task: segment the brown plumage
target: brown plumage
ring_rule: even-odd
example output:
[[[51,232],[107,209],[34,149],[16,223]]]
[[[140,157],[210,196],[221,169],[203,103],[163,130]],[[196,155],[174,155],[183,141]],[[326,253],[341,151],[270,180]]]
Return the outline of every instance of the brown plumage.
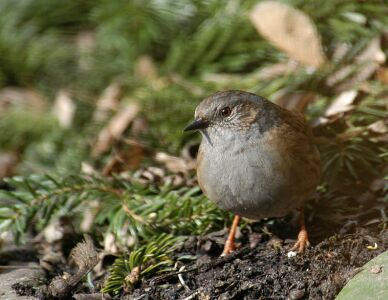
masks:
[[[311,196],[319,182],[321,169],[319,154],[313,142],[311,131],[301,114],[284,109],[256,95],[240,91],[227,91],[214,94],[201,101],[195,112],[195,121],[186,128],[188,130],[199,129],[203,137],[199,150],[197,161],[197,172],[199,185],[207,197],[222,208],[231,211],[237,215],[255,219],[267,217],[279,217],[285,215],[293,209],[303,207],[303,203]],[[297,245],[298,250],[303,251],[308,241],[303,219],[301,217],[302,229]],[[226,249],[226,253],[232,249]]]

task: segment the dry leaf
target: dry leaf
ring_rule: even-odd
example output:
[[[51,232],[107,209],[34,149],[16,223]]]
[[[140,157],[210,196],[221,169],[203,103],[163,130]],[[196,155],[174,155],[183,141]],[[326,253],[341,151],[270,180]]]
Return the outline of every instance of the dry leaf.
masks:
[[[375,62],[379,64],[383,64],[386,60],[385,54],[384,53],[381,48],[381,46],[380,37],[376,37],[370,41],[367,47],[355,58],[356,62]]]
[[[142,168],[136,171],[133,176],[135,180],[143,184],[158,184],[162,183],[165,177],[165,172],[162,168],[149,166],[151,167],[143,168]]]
[[[139,168],[141,163],[144,159],[146,152],[143,145],[140,143],[132,140],[129,148],[120,150],[117,154],[113,155],[101,172],[103,176],[109,176],[115,173],[119,173],[130,170],[135,170]],[[130,141],[129,139],[125,139],[126,142]]]
[[[119,104],[119,97],[121,96],[122,88],[121,84],[117,81],[113,81],[103,92],[99,99],[97,101],[96,105],[96,109],[93,116],[93,120],[97,122],[104,122],[108,117],[110,112],[117,111]]]
[[[110,254],[115,255],[119,253],[124,249],[132,248],[136,241],[134,237],[130,233],[128,229],[128,224],[126,223],[115,235],[109,232],[105,235],[104,242],[104,254]],[[137,215],[132,212],[128,213],[130,211],[127,206],[123,206],[123,210],[129,215],[133,214],[136,217],[141,217]],[[144,220],[136,220],[139,222],[144,222]]]
[[[93,151],[93,156],[95,157],[99,156],[105,152],[111,147],[113,142],[119,139],[123,133],[139,112],[139,107],[136,103],[131,103],[126,106],[119,111],[101,131],[98,137],[98,139]]]
[[[364,63],[362,67],[358,69],[354,76],[351,77],[344,82],[335,87],[334,92],[337,93],[345,91],[349,89],[354,88],[354,86],[359,85],[363,82],[371,77],[376,71],[379,65],[375,62],[367,62],[369,63]]]
[[[357,55],[352,63],[343,67],[329,76],[326,81],[327,85],[330,87],[337,85],[334,91],[338,93],[352,88],[356,85],[361,83],[369,78],[379,69],[379,65],[383,64],[386,60],[385,55],[381,48],[381,42],[379,37],[378,37],[371,40],[368,45],[361,53]]]
[[[186,173],[195,168],[195,161],[193,160],[186,160],[182,158],[174,156],[168,154],[163,152],[156,153],[155,160],[158,162],[165,164],[166,168],[172,172],[175,173],[181,173],[179,172]]]
[[[275,102],[279,105],[289,110],[295,110],[303,113],[307,107],[309,103],[311,103],[316,97],[318,95],[312,92],[296,92],[294,93],[286,94],[276,99]]]
[[[70,94],[68,91],[64,90],[60,90],[57,94],[54,103],[53,108],[53,112],[55,116],[58,120],[61,127],[66,128],[68,128],[72,126],[75,110],[75,106],[72,99],[71,100]]]
[[[89,163],[87,162],[82,162],[81,165],[81,171],[83,174],[90,175],[96,175],[97,173],[96,169]]]
[[[317,68],[323,64],[326,59],[323,53],[320,36],[312,20],[304,13],[284,3],[273,1],[263,1],[256,5],[251,11],[249,15],[250,19],[257,31],[278,48],[294,59],[305,65]]]
[[[47,243],[51,244],[61,240],[63,238],[64,234],[64,229],[60,221],[59,220],[55,220],[57,221],[51,222],[48,226],[47,225],[43,231],[43,234],[45,239]]]
[[[17,107],[18,109],[33,110],[43,111],[46,107],[46,100],[41,94],[36,91],[32,89],[12,87],[8,87],[0,90],[0,113],[3,112],[12,107]]]
[[[14,152],[0,152],[0,180],[6,177],[10,177],[10,176],[14,175],[14,170],[19,161],[19,155]]]
[[[358,93],[356,90],[349,90],[351,91],[346,91],[341,93],[340,95],[336,97],[329,107],[326,110],[324,114],[325,117],[333,116],[340,113],[344,113],[349,111],[353,109],[354,107],[353,103]]]
[[[383,120],[379,120],[369,125],[368,128],[371,131],[375,133],[382,134],[384,134],[388,132],[388,128],[386,122]]]
[[[119,248],[117,244],[116,243],[116,239],[112,232],[111,234],[110,232],[106,234],[104,240],[104,251],[107,253],[111,254],[115,254],[119,253]]]

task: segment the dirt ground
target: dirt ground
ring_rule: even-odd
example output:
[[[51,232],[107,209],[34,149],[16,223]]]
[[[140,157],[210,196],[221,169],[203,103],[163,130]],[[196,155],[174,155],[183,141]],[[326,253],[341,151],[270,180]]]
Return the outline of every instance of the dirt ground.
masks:
[[[250,242],[227,258],[219,258],[204,253],[194,264],[186,266],[179,279],[178,275],[160,276],[147,281],[134,291],[129,299],[294,299],[334,299],[344,285],[359,271],[361,266],[388,248],[388,232],[381,233],[363,228],[358,228],[352,233],[331,236],[307,250],[305,254],[292,257],[287,256],[288,250],[292,245],[292,240],[287,241],[282,245],[281,240],[274,238],[267,240],[257,233],[253,233],[249,236]],[[203,240],[191,239],[186,245],[186,253],[183,248],[181,255],[192,253],[193,249],[203,248],[207,249],[218,248],[213,252],[220,253],[218,247],[208,244],[211,239]],[[371,250],[369,246],[374,247],[377,243],[377,249]]]
[[[173,259],[177,261],[176,272],[159,275],[140,282],[129,294],[121,295],[121,299],[183,299],[187,300],[194,299],[204,300],[219,299],[334,299],[346,282],[360,271],[360,267],[388,248],[388,230],[382,230],[381,223],[377,222],[365,225],[361,221],[362,217],[358,216],[357,220],[337,223],[335,227],[330,220],[325,221],[317,217],[308,223],[312,245],[304,254],[291,257],[287,255],[297,234],[297,226],[288,219],[245,224],[238,235],[239,249],[228,257],[219,257],[227,234],[227,229],[211,233],[203,237],[190,237],[173,255]],[[50,299],[33,287],[17,284],[13,286],[20,295],[32,295],[45,300]],[[75,298],[78,299],[103,299],[100,293],[89,298]],[[89,292],[85,289],[76,288],[78,292]],[[368,213],[368,220],[373,220],[373,216]],[[48,282],[50,278],[45,278],[41,280]],[[184,259],[190,257],[195,259]]]

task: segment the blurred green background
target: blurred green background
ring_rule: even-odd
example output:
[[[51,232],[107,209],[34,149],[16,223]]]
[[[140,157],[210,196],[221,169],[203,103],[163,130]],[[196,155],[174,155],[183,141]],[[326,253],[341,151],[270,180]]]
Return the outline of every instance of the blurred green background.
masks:
[[[323,1],[309,0],[267,1],[219,0],[0,0],[0,232],[12,232],[14,239],[24,240],[25,233],[36,234],[49,228],[51,223],[66,220],[71,223],[75,234],[90,233],[107,252],[119,253],[133,247],[139,249],[117,259],[104,291],[121,291],[128,272],[151,257],[158,263],[149,275],[165,263],[172,267],[173,263],[166,254],[178,238],[204,234],[224,227],[232,217],[207,201],[196,186],[193,159],[199,135],[182,133],[182,129],[192,119],[196,105],[205,97],[219,90],[240,89],[256,93],[290,109],[302,110],[311,124],[321,153],[324,175],[316,197],[307,206],[309,219],[329,230],[330,224],[342,224],[355,219],[362,225],[387,229],[388,132],[387,128],[388,84],[388,1],[336,0]],[[315,237],[323,230],[317,228]]]
[[[0,150],[12,156],[5,159],[18,162],[10,165],[8,174],[2,175],[23,174],[54,170],[60,172],[78,172],[84,160],[96,166],[104,165],[114,146],[125,137],[133,136],[151,151],[158,149],[177,155],[191,136],[182,135],[181,128],[189,121],[198,102],[209,93],[224,89],[243,89],[257,93],[274,101],[282,102],[296,95],[298,103],[306,94],[309,99],[308,117],[312,120],[321,116],[328,105],[344,90],[357,89],[368,80],[368,106],[352,126],[367,126],[385,115],[385,108],[380,96],[387,82],[385,61],[387,38],[388,11],[386,1],[332,1],[292,0],[282,2],[295,8],[310,18],[317,29],[317,37],[326,61],[317,68],[299,62],[257,31],[249,15],[260,1],[184,0],[180,1],[160,0],[131,1],[85,0],[54,1],[40,0],[1,0],[0,6]],[[116,138],[95,156],[90,156],[91,149],[95,147],[99,132],[121,110],[130,103],[138,103],[140,111],[136,118],[140,119],[137,133],[130,132],[130,121]],[[377,61],[374,53],[364,60],[356,58],[378,38],[378,49],[385,58]],[[306,57],[313,54],[304,51],[301,44],[299,51]],[[264,13],[270,15],[277,13],[272,10]],[[338,71],[337,78],[329,78]],[[376,75],[380,71],[382,75],[380,79]]]

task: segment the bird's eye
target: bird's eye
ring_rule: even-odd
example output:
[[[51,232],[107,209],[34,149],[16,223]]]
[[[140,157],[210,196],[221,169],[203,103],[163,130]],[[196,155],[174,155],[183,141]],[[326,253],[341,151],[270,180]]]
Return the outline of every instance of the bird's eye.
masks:
[[[227,106],[227,107],[222,108],[221,111],[221,115],[224,117],[228,117],[231,113],[232,109],[231,111],[231,108]]]

